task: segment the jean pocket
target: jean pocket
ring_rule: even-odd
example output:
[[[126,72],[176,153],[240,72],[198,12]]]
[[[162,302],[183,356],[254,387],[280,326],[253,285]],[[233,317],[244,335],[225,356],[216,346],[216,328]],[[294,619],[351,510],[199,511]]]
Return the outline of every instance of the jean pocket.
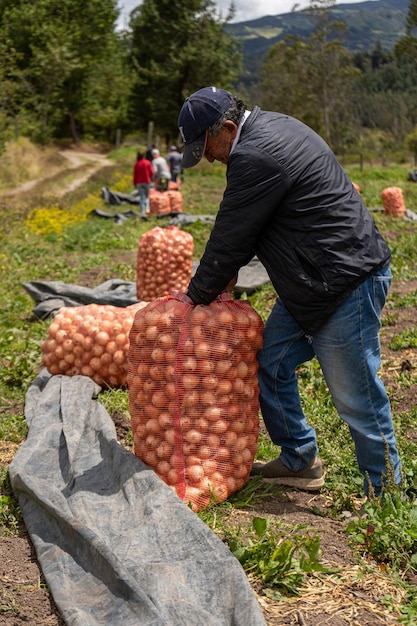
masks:
[[[381,315],[389,290],[391,284],[392,278],[391,274],[384,275],[378,274],[373,276],[372,280],[373,288],[373,300],[375,309],[378,315]]]

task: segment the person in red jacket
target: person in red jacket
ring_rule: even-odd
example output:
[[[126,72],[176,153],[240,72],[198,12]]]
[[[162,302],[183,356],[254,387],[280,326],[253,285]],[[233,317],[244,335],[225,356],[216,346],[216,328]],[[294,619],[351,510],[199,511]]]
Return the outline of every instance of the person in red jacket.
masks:
[[[142,216],[149,212],[149,191],[151,187],[154,174],[154,171],[151,162],[145,158],[143,152],[138,152],[133,172],[133,183],[139,194],[139,202]]]

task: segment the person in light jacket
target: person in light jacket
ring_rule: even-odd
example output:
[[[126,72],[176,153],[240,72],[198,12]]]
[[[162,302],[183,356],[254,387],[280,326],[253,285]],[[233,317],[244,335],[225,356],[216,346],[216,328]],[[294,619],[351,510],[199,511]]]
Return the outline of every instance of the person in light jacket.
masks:
[[[392,278],[390,270],[391,252],[351,181],[324,140],[301,121],[284,114],[262,110],[256,105],[250,112],[241,100],[226,90],[206,86],[186,98],[179,114],[178,126],[184,143],[182,167],[193,167],[204,157],[210,162],[217,160],[226,165],[227,183],[212,232],[197,270],[188,287],[188,295],[195,304],[209,304],[224,290],[232,288],[239,270],[256,255],[265,267],[278,296],[264,329],[264,346],[258,354],[261,411],[271,439],[280,448],[277,458],[267,463],[254,463],[252,473],[279,484],[310,490],[320,489],[325,483],[315,432],[301,406],[296,370],[300,364],[317,357],[337,411],[348,426],[353,440],[366,494],[381,495],[387,482],[401,483],[401,464],[397,448],[388,396],[379,376],[381,314]]]
[[[165,158],[161,156],[159,150],[155,148],[152,151],[152,166],[154,170],[154,186],[157,191],[164,191],[168,190],[169,182],[171,179],[171,174],[167,162]]]

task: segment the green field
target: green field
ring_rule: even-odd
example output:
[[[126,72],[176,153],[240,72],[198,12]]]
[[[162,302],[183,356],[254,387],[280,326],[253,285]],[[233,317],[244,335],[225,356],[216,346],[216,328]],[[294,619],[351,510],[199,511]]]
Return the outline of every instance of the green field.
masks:
[[[8,478],[9,457],[25,439],[27,428],[23,414],[25,393],[41,368],[41,345],[52,320],[32,320],[31,315],[34,304],[21,285],[29,281],[60,281],[92,287],[111,278],[134,281],[136,274],[135,260],[139,237],[150,228],[169,225],[169,218],[150,217],[147,222],[131,218],[118,225],[112,220],[90,215],[94,208],[108,209],[101,199],[101,188],[105,186],[123,193],[131,192],[131,174],[136,148],[125,148],[109,155],[114,164],[101,169],[73,192],[55,195],[51,191],[51,181],[19,196],[0,199],[2,226],[0,238],[0,442],[3,455],[0,464],[0,535],[13,536],[18,530],[20,515]],[[417,319],[415,315],[416,326],[409,325],[408,333],[393,334],[392,345],[407,351],[410,367],[397,373],[388,389],[393,399],[393,413],[407,482],[401,493],[393,486],[384,502],[375,501],[368,504],[368,518],[352,522],[346,529],[351,541],[384,565],[395,584],[403,589],[403,601],[395,607],[401,623],[413,624],[417,618],[417,603],[404,572],[417,572],[417,445],[415,436],[417,410],[412,402],[407,410],[398,410],[395,401],[400,395],[412,394],[417,381],[417,369],[412,351],[417,345]],[[200,514],[203,520],[222,537],[241,559],[253,580],[261,580],[264,587],[292,595],[311,572],[318,571],[318,544],[305,528],[286,535],[285,568],[277,569],[274,550],[280,541],[281,531],[261,521],[249,529],[234,525],[232,512],[253,507],[275,495],[253,479],[226,503],[211,506]],[[407,208],[417,214],[417,184],[407,181],[407,166],[401,165],[364,167],[346,166],[352,180],[359,185],[366,205],[371,209],[381,233],[385,235],[393,251],[392,267],[394,282],[411,285],[406,296],[391,295],[385,315],[385,323],[393,325],[399,310],[414,307],[417,301],[417,222],[388,216],[383,211],[380,191],[389,186],[402,187]],[[317,363],[313,361],[300,368],[300,384],[303,402],[320,441],[320,452],[327,469],[326,485],[327,515],[342,521],[347,511],[355,512],[355,502],[361,498],[361,477],[357,469],[353,448],[347,429],[339,422]],[[197,215],[215,215],[225,182],[223,166],[200,164],[195,170],[187,171],[182,188],[185,212]],[[103,390],[99,398],[110,413],[116,410],[128,415],[127,390]],[[266,320],[276,295],[270,285],[265,285],[249,298],[256,311]],[[201,257],[211,226],[198,221],[184,228],[194,236],[196,261]],[[276,455],[267,435],[260,435],[258,457],[266,460]],[[386,608],[396,603],[386,598]],[[385,360],[382,366],[388,369],[392,364]],[[370,519],[374,531],[370,534]]]

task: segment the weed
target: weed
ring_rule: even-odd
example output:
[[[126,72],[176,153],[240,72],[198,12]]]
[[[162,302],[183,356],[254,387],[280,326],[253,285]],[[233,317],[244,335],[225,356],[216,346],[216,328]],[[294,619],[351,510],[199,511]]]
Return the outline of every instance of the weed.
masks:
[[[396,571],[410,569],[417,572],[417,500],[405,499],[402,490],[397,489],[391,493],[386,493],[384,497],[370,500],[363,505],[363,516],[357,521],[353,521],[348,525],[347,530],[354,545],[364,552],[368,553],[386,567],[390,567]]]
[[[22,520],[20,508],[13,494],[8,473],[4,468],[0,468],[0,535],[8,535],[13,534],[17,531],[18,527]]]
[[[319,537],[310,529],[304,525],[289,526],[282,521],[273,524],[267,518],[254,517],[252,521],[252,530],[246,532],[243,540],[239,531],[229,531],[225,539],[232,552],[240,562],[247,574],[253,578],[262,580],[265,586],[263,591],[266,596],[273,598],[278,598],[283,594],[299,594],[299,587],[303,584],[305,575],[314,572],[330,573],[332,571],[324,567],[319,561],[321,554]]]
[[[3,588],[0,592],[0,613],[13,613],[17,615],[19,611],[18,607],[14,598],[13,594],[6,591]]]
[[[405,295],[400,296],[394,292],[390,298],[391,302],[393,302],[397,308],[401,308],[399,307],[416,306],[417,304],[417,290],[409,293]]]
[[[399,608],[402,615],[398,618],[398,622],[407,626],[414,626],[417,622],[417,599],[415,596],[415,588],[413,585],[408,591],[406,601]]]
[[[394,337],[389,343],[389,347],[394,350],[400,350],[406,348],[417,348],[417,327],[413,326],[406,329],[402,332]]]

